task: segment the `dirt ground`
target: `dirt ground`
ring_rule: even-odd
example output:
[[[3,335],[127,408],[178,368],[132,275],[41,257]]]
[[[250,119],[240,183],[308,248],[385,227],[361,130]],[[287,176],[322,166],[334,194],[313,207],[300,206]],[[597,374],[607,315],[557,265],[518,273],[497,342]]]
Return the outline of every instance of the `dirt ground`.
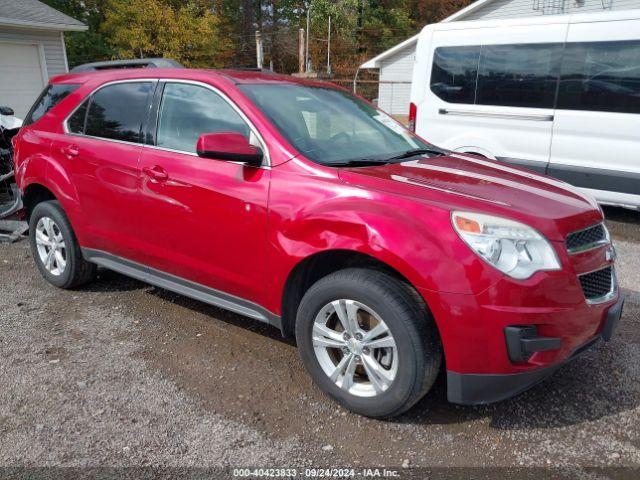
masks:
[[[465,407],[448,404],[442,378],[431,393],[407,414],[393,421],[375,421],[349,413],[327,399],[312,383],[302,367],[294,343],[282,340],[276,329],[104,270],[94,284],[75,291],[61,291],[47,284],[36,271],[26,241],[0,247],[0,467],[95,466],[243,467],[248,466],[277,467],[386,467],[411,472],[401,467],[504,467],[506,473],[524,467],[560,467],[574,478],[607,478],[589,471],[591,467],[640,467],[640,213],[607,208],[608,222],[619,254],[618,276],[627,297],[623,321],[613,341],[595,347],[537,387],[508,401],[484,407]]]

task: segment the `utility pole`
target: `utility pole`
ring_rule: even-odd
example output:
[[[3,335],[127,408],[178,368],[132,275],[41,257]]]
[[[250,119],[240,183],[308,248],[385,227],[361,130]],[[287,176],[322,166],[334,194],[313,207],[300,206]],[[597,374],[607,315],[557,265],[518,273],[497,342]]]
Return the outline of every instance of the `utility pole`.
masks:
[[[310,19],[310,3],[307,9],[306,28],[306,41],[305,62],[305,71],[308,72],[309,70],[309,41]]]
[[[303,74],[305,70],[305,29],[301,28],[299,30],[299,49],[298,53],[299,57],[299,74]]]
[[[260,31],[256,31],[255,33],[256,47],[256,60],[258,70],[263,68],[263,49],[261,33]]]
[[[329,16],[328,19],[328,26],[327,47],[327,75],[331,77],[331,63],[330,59],[331,47],[331,16]]]

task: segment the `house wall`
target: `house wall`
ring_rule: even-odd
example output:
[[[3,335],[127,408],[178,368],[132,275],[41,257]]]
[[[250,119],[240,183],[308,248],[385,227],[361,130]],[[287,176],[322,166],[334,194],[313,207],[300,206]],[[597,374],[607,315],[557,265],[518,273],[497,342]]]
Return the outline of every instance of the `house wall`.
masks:
[[[537,16],[541,15],[598,12],[618,10],[640,9],[640,0],[495,0],[459,20],[479,20],[502,19]]]
[[[37,30],[0,26],[0,42],[38,43],[42,45],[44,52],[46,71],[49,77],[67,72],[67,66],[64,47],[61,32],[57,31]]]
[[[380,67],[380,79],[378,104],[385,112],[395,115],[408,115],[410,93],[414,59],[415,59],[415,43],[399,51],[390,57],[383,60]]]

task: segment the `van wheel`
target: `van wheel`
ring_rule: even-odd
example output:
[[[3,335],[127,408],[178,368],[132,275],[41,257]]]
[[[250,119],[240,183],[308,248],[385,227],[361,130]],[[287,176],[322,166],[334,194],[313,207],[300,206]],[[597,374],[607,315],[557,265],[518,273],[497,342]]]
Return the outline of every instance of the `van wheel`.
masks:
[[[37,204],[31,215],[29,223],[29,235],[32,254],[39,270],[43,277],[50,283],[60,288],[68,289],[76,287],[88,282],[95,277],[96,269],[95,265],[84,260],[78,243],[69,221],[58,201],[47,201]]]
[[[342,270],[324,277],[312,286],[303,297],[297,314],[296,339],[302,360],[311,377],[326,394],[351,411],[374,418],[389,418],[403,413],[415,404],[432,386],[438,374],[442,353],[437,329],[425,304],[415,291],[394,277],[376,270],[354,268]]]

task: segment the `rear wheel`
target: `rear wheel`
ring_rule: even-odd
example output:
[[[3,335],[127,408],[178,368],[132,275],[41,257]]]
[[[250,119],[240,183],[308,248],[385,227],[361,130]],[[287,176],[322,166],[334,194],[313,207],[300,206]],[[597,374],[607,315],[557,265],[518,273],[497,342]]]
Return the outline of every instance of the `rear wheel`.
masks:
[[[79,286],[93,279],[96,271],[96,266],[84,260],[78,243],[69,221],[58,201],[47,201],[37,204],[30,217],[29,228],[30,243],[33,257],[40,272],[49,283],[61,288],[71,288]]]
[[[424,303],[416,292],[400,281],[382,272],[365,269],[347,269],[325,277],[312,286],[302,300],[297,316],[296,335],[301,357],[309,373],[322,390],[349,410],[371,417],[384,418],[401,414],[415,404],[431,387],[437,376],[442,355],[436,328]]]

